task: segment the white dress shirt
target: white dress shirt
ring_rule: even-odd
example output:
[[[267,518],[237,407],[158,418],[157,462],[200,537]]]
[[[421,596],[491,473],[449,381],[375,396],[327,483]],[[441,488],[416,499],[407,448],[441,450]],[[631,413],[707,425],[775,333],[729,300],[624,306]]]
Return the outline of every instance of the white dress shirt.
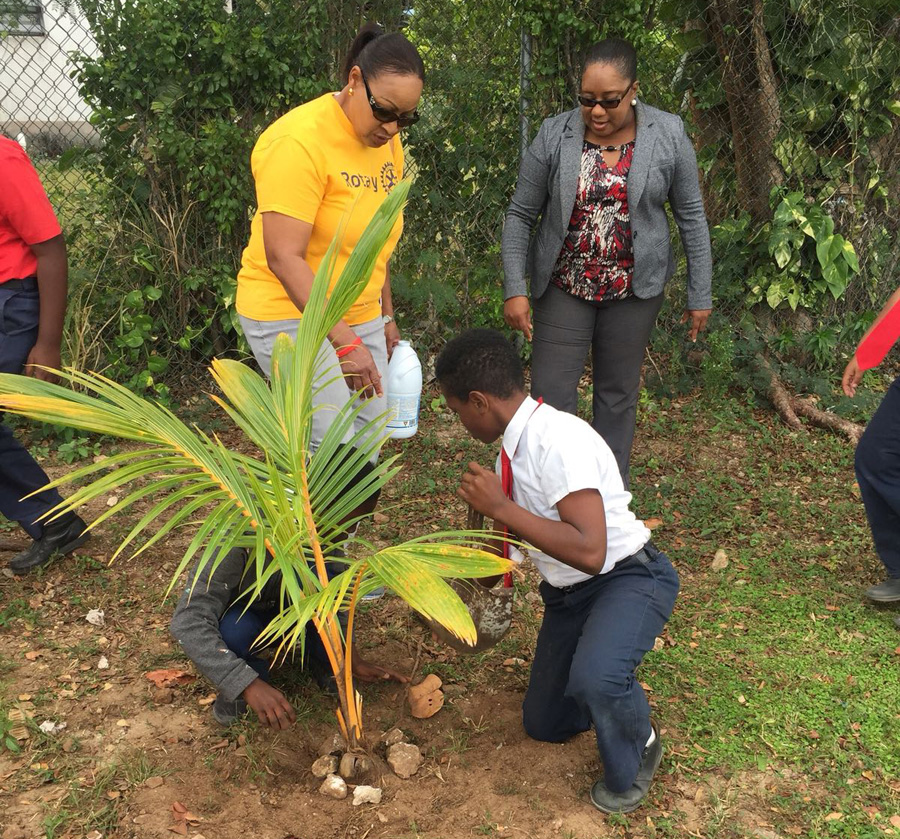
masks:
[[[601,495],[605,510],[607,537],[607,554],[601,573],[607,573],[621,560],[639,551],[650,538],[650,530],[628,509],[632,496],[624,487],[614,456],[605,441],[591,426],[577,417],[526,397],[504,432],[502,446],[511,461],[514,502],[534,514],[543,518],[560,521],[557,504],[570,493],[585,489],[596,489]],[[581,582],[593,576],[563,563],[531,546],[528,553],[544,580],[557,588]],[[511,558],[521,562],[522,555],[513,548]],[[499,454],[495,469],[501,475]]]

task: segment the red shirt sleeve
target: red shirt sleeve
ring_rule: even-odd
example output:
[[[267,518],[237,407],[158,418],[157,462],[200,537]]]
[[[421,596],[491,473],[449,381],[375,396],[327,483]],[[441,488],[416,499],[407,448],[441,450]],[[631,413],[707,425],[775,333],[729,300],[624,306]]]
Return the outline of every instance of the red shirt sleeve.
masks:
[[[0,218],[28,245],[38,244],[60,235],[61,229],[47,195],[34,167],[23,150],[16,143],[11,143],[0,151],[0,181],[2,185],[0,192]]]

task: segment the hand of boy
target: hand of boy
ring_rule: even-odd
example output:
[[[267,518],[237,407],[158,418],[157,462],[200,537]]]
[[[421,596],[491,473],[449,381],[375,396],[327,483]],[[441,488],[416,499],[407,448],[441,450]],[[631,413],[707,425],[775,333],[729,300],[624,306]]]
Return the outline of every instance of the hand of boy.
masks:
[[[480,513],[494,519],[503,518],[499,514],[503,507],[509,502],[503,490],[500,479],[493,471],[486,469],[474,461],[468,464],[468,471],[462,475],[458,495]]]
[[[261,724],[280,730],[287,730],[296,720],[296,715],[291,705],[280,691],[270,685],[261,678],[257,678],[243,691],[243,697],[247,703],[256,713]]]

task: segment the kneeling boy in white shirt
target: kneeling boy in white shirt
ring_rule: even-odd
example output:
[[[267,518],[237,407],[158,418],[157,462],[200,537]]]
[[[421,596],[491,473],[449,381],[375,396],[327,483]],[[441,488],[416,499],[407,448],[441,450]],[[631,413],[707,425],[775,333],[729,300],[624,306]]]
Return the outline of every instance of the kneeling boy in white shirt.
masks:
[[[604,812],[629,812],[641,805],[661,760],[662,742],[635,670],[671,615],[678,589],[678,575],[666,556],[651,544],[649,530],[628,508],[632,496],[625,489],[613,454],[601,437],[585,421],[534,400],[525,393],[522,366],[514,348],[499,331],[469,330],[446,344],[436,362],[436,376],[448,404],[472,436],[487,444],[503,437],[497,475],[473,462],[462,477],[459,496],[530,546],[529,554],[543,579],[540,589],[546,612],[537,639],[529,686],[522,706],[525,731],[535,739],[559,743],[593,726],[605,775],[592,786],[591,803]]]

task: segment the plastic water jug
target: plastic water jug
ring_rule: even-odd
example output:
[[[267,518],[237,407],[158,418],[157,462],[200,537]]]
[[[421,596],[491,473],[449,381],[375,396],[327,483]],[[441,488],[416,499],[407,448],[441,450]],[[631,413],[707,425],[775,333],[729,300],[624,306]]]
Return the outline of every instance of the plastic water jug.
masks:
[[[417,432],[423,379],[420,361],[409,342],[401,340],[394,348],[387,370],[387,383],[388,407],[394,414],[387,426],[387,431],[391,437],[400,439],[412,437]]]

